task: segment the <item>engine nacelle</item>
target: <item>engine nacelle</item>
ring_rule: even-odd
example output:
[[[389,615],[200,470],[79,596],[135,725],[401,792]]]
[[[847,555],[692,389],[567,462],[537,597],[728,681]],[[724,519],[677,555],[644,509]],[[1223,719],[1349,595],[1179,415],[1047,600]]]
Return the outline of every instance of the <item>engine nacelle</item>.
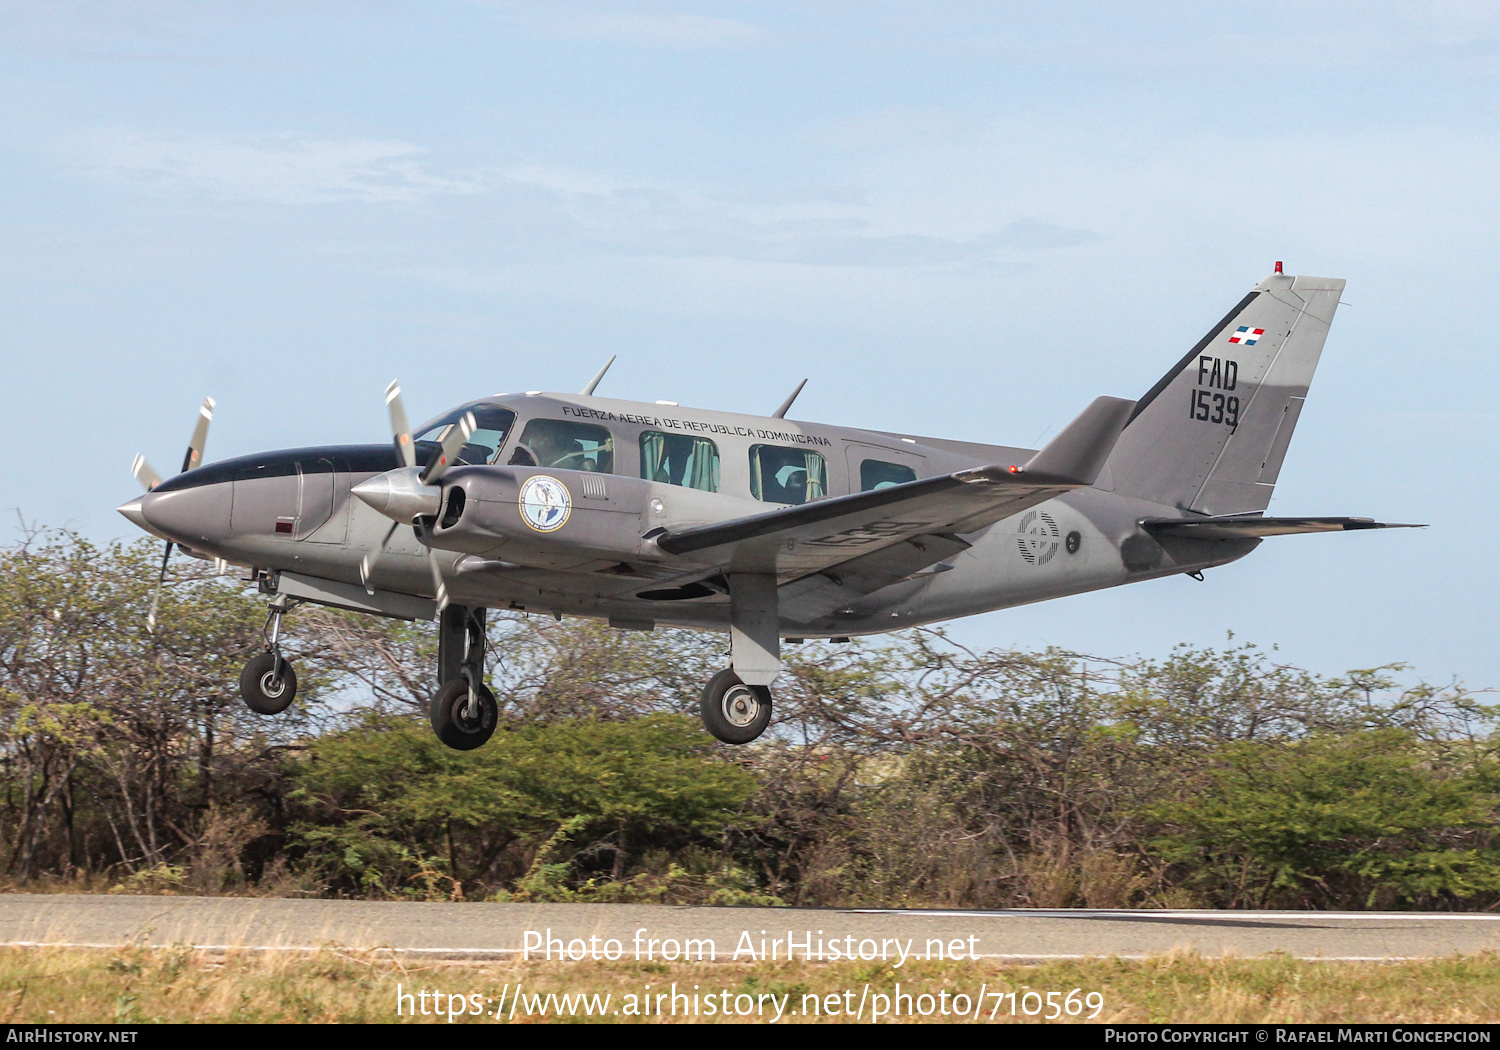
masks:
[[[646,556],[656,561],[661,557],[642,537],[650,500],[649,483],[641,479],[579,471],[524,467],[470,466],[453,468],[443,479],[443,498],[433,526],[422,538],[432,547],[464,552],[517,564],[564,571],[593,571]]]

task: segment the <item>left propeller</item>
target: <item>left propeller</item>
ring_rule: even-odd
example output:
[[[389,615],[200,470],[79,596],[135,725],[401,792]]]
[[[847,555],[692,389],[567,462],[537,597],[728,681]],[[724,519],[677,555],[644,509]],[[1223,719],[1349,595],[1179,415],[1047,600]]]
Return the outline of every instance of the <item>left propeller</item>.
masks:
[[[212,420],[215,403],[211,397],[206,397],[200,409],[179,473],[195,468],[201,464],[209,427]],[[153,594],[147,620],[148,632],[154,633],[159,602],[170,557],[174,546],[173,541],[167,540],[165,546],[158,578]],[[131,471],[147,492],[154,490],[166,480],[145,459],[143,455],[136,454]]]

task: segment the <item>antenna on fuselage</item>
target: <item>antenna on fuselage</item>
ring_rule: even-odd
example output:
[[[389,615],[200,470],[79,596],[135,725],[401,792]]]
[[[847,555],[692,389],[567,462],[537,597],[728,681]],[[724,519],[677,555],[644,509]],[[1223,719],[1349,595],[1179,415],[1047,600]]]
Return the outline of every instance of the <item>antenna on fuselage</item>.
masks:
[[[592,395],[597,387],[616,359],[616,355],[612,355],[609,359],[580,393],[584,396]]]
[[[804,378],[773,414],[773,418],[784,418],[787,412],[792,406],[798,396],[809,380]]]

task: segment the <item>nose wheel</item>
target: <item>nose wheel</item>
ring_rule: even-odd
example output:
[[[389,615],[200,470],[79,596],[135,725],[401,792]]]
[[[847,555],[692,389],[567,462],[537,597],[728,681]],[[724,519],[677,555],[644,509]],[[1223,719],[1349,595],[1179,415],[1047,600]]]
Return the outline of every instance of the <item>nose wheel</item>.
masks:
[[[280,653],[279,640],[282,616],[292,607],[290,602],[279,600],[271,604],[265,630],[267,650],[247,663],[240,678],[240,689],[243,700],[252,711],[264,715],[276,715],[287,709],[295,699],[297,688],[296,673],[290,662]]]
[[[254,712],[264,715],[276,715],[287,709],[295,698],[297,687],[296,673],[290,662],[269,651],[254,658],[245,666],[240,679],[240,692],[247,706]]]
[[[704,688],[700,704],[700,712],[705,726],[712,735],[723,742],[736,745],[748,743],[759,737],[768,726],[772,712],[772,695],[768,686],[746,686],[732,670],[727,669],[715,675]]]

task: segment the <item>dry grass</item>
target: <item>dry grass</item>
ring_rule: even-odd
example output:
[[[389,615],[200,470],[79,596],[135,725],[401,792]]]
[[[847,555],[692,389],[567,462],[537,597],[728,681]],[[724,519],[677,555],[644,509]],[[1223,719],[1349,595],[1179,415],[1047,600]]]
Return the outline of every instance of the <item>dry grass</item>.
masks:
[[[441,991],[444,1002],[484,1002],[491,1013],[503,990],[512,1002],[517,981],[527,993],[610,994],[606,1021],[675,1019],[616,1015],[636,995],[698,992],[700,1020],[710,1020],[701,996],[786,996],[787,1013],[802,1011],[804,995],[850,994],[851,1007],[869,989],[864,1018],[879,995],[930,993],[1006,992],[995,1021],[1012,1021],[1010,992],[1100,992],[1104,1003],[1095,1021],[1228,1023],[1487,1022],[1500,1015],[1500,957],[1485,955],[1417,962],[1381,963],[1315,963],[1280,957],[1217,960],[1175,954],[1143,961],[1097,960],[1025,966],[990,963],[909,963],[904,967],[834,964],[481,963],[413,962],[331,949],[316,953],[247,951],[214,954],[188,949],[118,949],[4,948],[0,950],[0,1023],[289,1022],[395,1022],[397,992]],[[398,1019],[447,1023],[445,1012]],[[454,1020],[493,1024],[493,1018],[468,1014]],[[573,1018],[527,1016],[523,1007],[516,1022]],[[936,1011],[927,1021],[965,1021]],[[982,1019],[996,1001],[987,995]],[[762,998],[768,1020],[775,1010]]]

